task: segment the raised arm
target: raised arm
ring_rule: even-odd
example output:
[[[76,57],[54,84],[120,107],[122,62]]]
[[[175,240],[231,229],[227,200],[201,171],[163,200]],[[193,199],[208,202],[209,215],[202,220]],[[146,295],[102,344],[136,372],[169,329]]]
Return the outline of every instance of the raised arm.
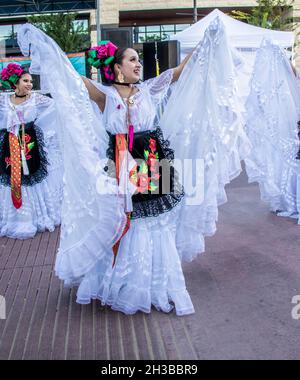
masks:
[[[178,80],[182,72],[184,67],[190,58],[192,54],[193,53],[189,53],[184,59],[178,66],[173,69],[173,77],[172,82],[174,82]]]
[[[81,77],[88,91],[90,99],[94,101],[98,106],[103,113],[105,106],[105,101],[106,97],[104,93],[94,86],[91,81],[87,78],[83,76]]]

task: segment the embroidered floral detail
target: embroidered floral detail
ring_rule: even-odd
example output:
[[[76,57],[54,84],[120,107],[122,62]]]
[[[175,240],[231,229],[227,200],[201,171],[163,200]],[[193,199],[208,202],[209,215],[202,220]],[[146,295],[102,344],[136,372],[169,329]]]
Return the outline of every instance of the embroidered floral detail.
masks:
[[[10,165],[11,167],[11,162],[10,157],[6,157],[5,160],[6,166],[6,170]]]
[[[151,146],[154,151],[156,150],[161,151],[162,156],[160,158],[168,161],[170,165],[170,179],[172,184],[170,193],[157,194],[151,191],[144,194],[138,193],[132,197],[133,203],[133,210],[131,214],[131,218],[132,220],[140,218],[156,217],[171,210],[180,203],[184,196],[184,189],[180,182],[177,171],[171,166],[174,159],[174,152],[170,147],[170,142],[164,139],[161,129],[158,126],[155,130],[142,132],[143,134],[148,135],[147,141],[149,141],[149,145],[147,144],[150,148],[149,154],[152,153]],[[107,150],[107,156],[109,160],[107,175],[115,178],[115,166],[114,162],[115,150],[115,136],[108,132],[109,138],[109,144]],[[130,177],[137,175],[137,170],[133,169],[130,173]],[[156,144],[150,142],[152,136]],[[147,149],[143,149],[143,152],[145,156]],[[144,158],[145,162],[149,161]]]
[[[30,135],[26,134],[24,136],[25,144],[26,142],[25,148],[25,152],[26,161],[30,160],[33,157],[29,154],[34,147],[35,146],[35,142],[31,142],[30,143],[31,139]],[[11,162],[10,157],[5,157],[6,169],[11,165]]]
[[[158,167],[159,161],[159,155],[156,151],[156,140],[150,137],[149,142],[149,147],[151,152],[145,149],[144,152],[144,157],[145,161],[141,164],[137,171],[137,167],[130,172],[130,180],[137,188],[137,193],[147,193],[148,191],[152,192],[156,191],[159,187],[156,181],[159,181],[160,176]],[[149,177],[149,169],[151,174]]]
[[[151,138],[150,137],[150,141],[149,146],[153,154],[154,153],[156,152],[156,140]]]
[[[25,135],[26,148],[25,155],[28,162],[30,173],[29,177],[22,174],[22,186],[32,186],[43,181],[48,175],[48,161],[43,132],[41,128],[36,125],[32,122],[26,124],[26,131],[29,131]],[[0,129],[0,184],[6,186],[10,187],[10,158],[7,156],[9,148],[8,141],[8,133],[6,129]]]

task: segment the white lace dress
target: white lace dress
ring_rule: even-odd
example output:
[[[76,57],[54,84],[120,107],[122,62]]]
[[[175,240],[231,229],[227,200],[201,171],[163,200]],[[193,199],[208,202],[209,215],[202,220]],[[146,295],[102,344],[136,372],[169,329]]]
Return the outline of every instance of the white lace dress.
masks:
[[[26,123],[34,121],[38,128],[42,131],[45,146],[44,149],[47,155],[47,170],[48,174],[42,181],[31,186],[22,186],[22,205],[20,209],[16,209],[12,203],[10,186],[2,184],[0,178],[0,236],[7,236],[13,238],[24,239],[33,237],[37,232],[47,230],[52,231],[60,224],[61,216],[62,184],[62,162],[57,133],[58,126],[56,116],[53,100],[38,93],[32,93],[31,98],[19,105],[15,106],[11,103],[9,94],[2,93],[0,97],[0,128],[11,132],[15,127],[20,125],[20,121],[17,112],[21,112]]]
[[[297,123],[300,119],[300,87],[296,80],[285,52],[278,46],[266,39],[257,53],[254,71],[251,82],[251,90],[246,104],[247,118],[246,130],[254,148],[245,161],[249,181],[258,181],[262,199],[270,205],[271,211],[277,212],[279,216],[291,217],[297,219],[300,225],[300,160],[296,158],[299,150],[298,127]],[[267,71],[262,71],[261,67],[268,67]]]
[[[115,266],[112,269],[112,252],[108,251],[106,256],[84,277],[80,284],[77,294],[77,303],[89,303],[91,299],[99,299],[104,303],[127,314],[132,314],[140,310],[149,314],[152,305],[165,312],[169,312],[175,306],[177,315],[183,315],[193,313],[194,309],[189,295],[187,291],[181,265],[181,261],[176,246],[176,221],[178,217],[178,205],[171,210],[156,217],[139,218],[131,221],[130,229],[122,239],[119,249]],[[134,97],[134,105],[131,112],[131,120],[137,132],[155,129],[159,124],[159,106],[167,94],[173,75],[173,70],[168,70],[159,77],[145,82],[139,86],[139,91]],[[106,104],[103,116],[106,129],[112,134],[127,133],[126,114],[126,108],[115,87],[99,87],[106,95]]]
[[[124,212],[124,197],[120,196],[118,184],[103,169],[107,161],[106,150],[109,144],[108,132],[115,134],[127,133],[126,112],[124,102],[113,87],[99,87],[107,95],[104,114],[95,113],[82,80],[55,42],[41,31],[30,24],[23,25],[18,34],[18,42],[23,54],[32,58],[31,72],[41,75],[43,85],[49,90],[55,100],[60,117],[64,122],[64,161],[65,175],[60,246],[55,265],[56,274],[68,286],[78,285],[77,301],[84,304],[96,299],[128,315],[140,311],[149,313],[153,304],[159,310],[169,313],[174,307],[177,315],[185,315],[195,312],[186,287],[181,265],[182,260],[190,261],[204,251],[204,237],[215,233],[218,214],[218,205],[226,201],[225,185],[241,171],[240,161],[249,151],[249,142],[243,130],[234,81],[236,68],[222,23],[217,19],[207,30],[169,96],[168,92],[172,78],[172,70],[168,70],[158,77],[139,85],[139,91],[135,96],[131,117],[136,133],[152,130],[159,125],[179,161],[199,159],[203,164],[202,170],[187,175],[191,179],[197,179],[200,192],[190,189],[176,206],[158,216],[132,219],[130,227],[120,244],[114,268],[112,246],[118,241],[126,220]],[[98,184],[107,182],[111,191],[100,195]],[[160,111],[162,103],[164,107],[162,118]]]

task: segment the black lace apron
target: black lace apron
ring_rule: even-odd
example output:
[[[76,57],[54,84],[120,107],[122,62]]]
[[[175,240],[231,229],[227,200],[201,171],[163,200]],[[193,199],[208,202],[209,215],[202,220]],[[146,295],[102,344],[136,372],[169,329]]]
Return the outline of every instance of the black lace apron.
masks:
[[[134,159],[144,160],[143,163],[136,168],[139,174],[142,170],[145,180],[149,182],[148,190],[143,192],[137,190],[132,197],[133,206],[133,210],[131,214],[131,219],[157,216],[171,210],[180,202],[184,195],[184,190],[178,179],[177,173],[172,164],[174,157],[174,151],[169,146],[169,141],[164,139],[161,129],[159,128],[154,130],[134,133],[133,148],[130,153]],[[115,148],[116,136],[109,133],[109,146],[107,150],[107,157],[115,163]],[[152,154],[153,159],[155,157],[159,162],[163,160],[164,170],[159,164],[157,173],[152,172],[149,157]],[[115,176],[115,165],[109,165],[105,168],[109,175]]]
[[[47,167],[48,165],[47,154],[45,149],[44,136],[42,130],[33,122],[25,123],[26,151],[26,159],[29,170],[29,175],[24,176],[22,168],[21,183],[22,186],[32,186],[43,181],[48,175]],[[9,132],[5,129],[0,129],[0,184],[6,186],[10,186],[10,178],[11,174],[10,157]]]

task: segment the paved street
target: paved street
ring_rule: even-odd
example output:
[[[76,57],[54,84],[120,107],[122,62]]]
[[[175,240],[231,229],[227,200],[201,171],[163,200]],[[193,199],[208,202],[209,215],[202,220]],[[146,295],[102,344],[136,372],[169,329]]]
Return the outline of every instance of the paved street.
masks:
[[[75,290],[64,289],[52,271],[59,232],[38,234],[33,240],[22,241],[0,238],[0,295],[5,296],[7,305],[7,320],[0,320],[0,359],[243,359],[300,359],[300,320],[293,320],[291,316],[292,305],[291,300],[294,295],[300,294],[300,229],[295,220],[277,217],[268,211],[268,207],[260,201],[257,184],[248,185],[244,173],[228,187],[228,203],[221,207],[216,236],[207,239],[206,253],[193,262],[184,266],[187,285],[196,310],[194,315],[184,317],[152,311],[150,315],[139,313],[133,316],[127,316],[104,307],[97,301],[83,307],[75,303]]]

